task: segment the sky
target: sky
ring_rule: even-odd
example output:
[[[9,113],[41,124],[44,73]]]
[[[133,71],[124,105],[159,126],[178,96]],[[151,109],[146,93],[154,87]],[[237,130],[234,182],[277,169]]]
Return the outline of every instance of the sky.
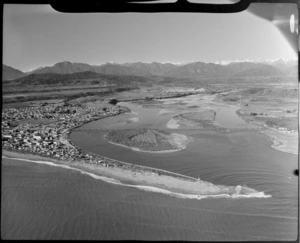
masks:
[[[185,63],[198,61],[211,62],[230,60],[258,60],[282,58],[288,59],[296,58],[296,54],[277,28],[270,22],[254,15],[247,11],[227,14],[190,13],[61,13],[52,9],[50,5],[37,5],[5,4],[4,8],[3,21],[3,63],[23,71],[29,71],[42,66],[51,66],[58,62],[65,61],[85,63],[93,65],[98,65],[108,62],[122,63],[131,62],[160,62]]]

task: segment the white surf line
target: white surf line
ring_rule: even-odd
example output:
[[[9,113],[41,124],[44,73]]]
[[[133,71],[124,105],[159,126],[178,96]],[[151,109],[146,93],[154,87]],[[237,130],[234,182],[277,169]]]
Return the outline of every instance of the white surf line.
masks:
[[[74,170],[91,177],[95,179],[99,179],[105,182],[117,185],[125,186],[130,187],[137,188],[144,191],[156,192],[183,199],[195,199],[199,200],[207,198],[230,198],[234,199],[243,198],[266,198],[273,197],[270,195],[265,195],[264,192],[258,192],[256,191],[252,193],[246,194],[239,194],[239,189],[233,194],[213,194],[207,195],[187,194],[174,192],[164,189],[152,186],[137,185],[125,184],[119,180],[112,178],[104,176],[100,176],[71,166],[61,164],[57,164],[53,162],[47,161],[41,161],[10,157],[2,156],[2,158],[11,159],[29,162],[33,163],[42,164]]]
[[[109,158],[101,155],[101,158],[103,158],[109,161],[115,161],[115,162],[128,165],[129,167],[134,166],[138,167],[140,169],[144,169],[144,168],[149,170],[152,172],[165,172],[168,176],[175,175],[173,176],[178,176],[182,179],[190,179],[194,181],[198,180],[197,179],[193,177],[188,176],[173,172],[172,172],[165,170],[152,167],[144,166],[121,161]],[[3,155],[2,156],[3,158],[21,160],[36,163],[40,162],[43,163],[50,163],[54,165],[52,166],[61,166],[64,168],[74,168],[67,165],[59,164],[53,162],[43,161],[30,160],[26,159],[18,158],[7,157]],[[98,156],[100,155],[90,152],[88,153]]]
[[[105,182],[118,185],[130,186],[128,183],[128,185],[123,183],[119,180],[110,177],[104,176],[102,176],[79,169],[68,165],[60,164],[55,163],[50,161],[43,161],[25,159],[21,158],[17,158],[2,156],[2,158],[16,160],[29,162],[31,163],[42,164],[50,166],[58,167],[66,169],[74,170],[79,172],[82,174],[87,175],[95,179],[99,179]]]

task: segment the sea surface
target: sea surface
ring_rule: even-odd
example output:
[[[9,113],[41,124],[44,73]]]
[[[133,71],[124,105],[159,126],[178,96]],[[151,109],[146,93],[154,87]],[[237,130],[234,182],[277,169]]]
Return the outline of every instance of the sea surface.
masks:
[[[195,241],[286,240],[296,240],[298,225],[298,177],[294,176],[293,170],[297,168],[298,156],[276,150],[271,147],[271,140],[266,136],[256,131],[247,129],[247,125],[235,113],[238,107],[215,103],[212,96],[196,95],[182,98],[162,100],[152,104],[120,103],[130,108],[133,112],[88,123],[72,132],[70,137],[72,142],[83,149],[109,157],[127,162],[159,168],[190,176],[219,185],[246,186],[272,196],[267,198],[211,198],[199,199],[178,198],[158,190],[146,191],[140,188],[114,184],[89,174],[83,174],[78,171],[41,164],[3,159],[2,172],[1,235],[3,239],[71,239],[116,240],[191,240]],[[186,149],[178,152],[168,153],[144,153],[108,143],[104,136],[111,129],[142,128],[145,127],[162,129],[188,136],[191,140]],[[227,129],[240,128],[227,133],[221,133],[216,131],[202,130],[192,126],[167,126],[173,116],[180,113],[196,111],[203,109],[214,109],[218,111],[216,121]]]

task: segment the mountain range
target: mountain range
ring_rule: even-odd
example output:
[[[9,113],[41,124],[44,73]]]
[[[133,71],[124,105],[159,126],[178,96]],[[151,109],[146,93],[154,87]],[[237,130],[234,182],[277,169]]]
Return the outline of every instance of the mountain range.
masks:
[[[120,64],[112,63],[108,63],[101,65],[92,65],[84,63],[69,62],[67,61],[57,63],[52,66],[41,67],[30,72],[25,73],[21,71],[5,65],[1,66],[3,70],[2,75],[2,80],[11,80],[30,75],[49,74],[59,74],[63,75],[68,74],[74,74],[83,72],[90,75],[90,72],[105,75],[130,76],[141,76],[145,77],[154,76],[158,76],[178,78],[202,78],[225,77],[235,77],[280,76],[297,76],[298,70],[296,61],[287,63],[282,60],[277,60],[273,62],[233,62],[226,64],[222,64],[199,62],[195,62],[182,65],[177,65],[170,63],[157,63],[159,62],[145,63],[140,62]]]

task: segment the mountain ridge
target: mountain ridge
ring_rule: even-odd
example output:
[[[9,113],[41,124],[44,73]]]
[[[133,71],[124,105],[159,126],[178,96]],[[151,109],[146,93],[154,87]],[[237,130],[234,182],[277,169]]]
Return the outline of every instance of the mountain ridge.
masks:
[[[10,80],[32,74],[44,74],[48,73],[65,74],[70,74],[86,72],[92,72],[106,75],[129,76],[139,76],[143,77],[158,76],[176,78],[201,78],[224,77],[228,78],[237,76],[241,77],[254,76],[252,77],[263,76],[293,76],[297,75],[297,65],[292,62],[283,65],[283,60],[277,60],[272,63],[272,65],[267,62],[252,62],[248,61],[240,62],[232,62],[227,64],[209,63],[201,62],[201,61],[178,65],[170,63],[161,63],[157,62],[147,63],[139,62],[119,64],[115,63],[107,63],[100,65],[92,65],[84,63],[72,62],[67,61],[59,62],[51,66],[41,67],[26,73],[16,69],[16,76],[10,75]],[[14,70],[14,68],[4,65],[3,66],[3,77],[8,75],[4,71],[4,69]]]
[[[83,71],[85,72],[70,73],[66,74],[50,73],[31,73],[27,75],[13,80],[6,81],[2,84],[7,85],[57,85],[61,86],[62,85],[88,85],[86,84],[93,85],[107,86],[130,87],[137,87],[142,84],[146,84],[148,80],[146,77],[125,75],[124,76],[116,75],[110,75],[102,74],[91,71]]]
[[[2,80],[12,80],[23,76],[27,74],[19,70],[4,64],[2,66]]]

